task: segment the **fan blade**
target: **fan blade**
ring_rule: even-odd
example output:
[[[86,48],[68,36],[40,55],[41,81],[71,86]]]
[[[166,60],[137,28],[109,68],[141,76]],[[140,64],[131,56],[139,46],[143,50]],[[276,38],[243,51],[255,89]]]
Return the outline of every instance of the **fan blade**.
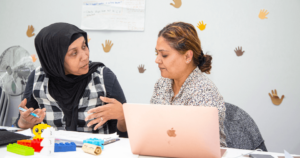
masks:
[[[16,85],[14,81],[12,81],[11,87],[14,94],[16,94]]]

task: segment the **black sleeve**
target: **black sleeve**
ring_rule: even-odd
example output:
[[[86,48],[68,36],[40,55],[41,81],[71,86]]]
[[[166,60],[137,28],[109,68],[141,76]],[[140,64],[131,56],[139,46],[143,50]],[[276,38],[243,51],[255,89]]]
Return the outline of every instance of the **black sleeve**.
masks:
[[[28,82],[27,80],[26,86],[23,97],[22,96],[22,100],[26,98],[27,100],[27,102],[26,107],[28,108],[32,108],[36,109],[39,108],[37,101],[35,100],[32,93],[34,81],[35,71],[36,70],[32,71],[29,77],[28,78]],[[18,119],[17,117],[15,124],[14,122],[14,126],[18,127],[19,129],[18,122],[20,117],[20,113],[19,112]]]
[[[116,76],[109,68],[105,67],[103,71],[104,77],[105,88],[107,93],[107,97],[116,99],[117,100],[123,104],[126,103],[126,99],[122,89],[118,81]]]
[[[123,104],[126,103],[126,99],[122,89],[118,81],[116,76],[109,68],[105,67],[103,71],[105,87],[107,93],[107,97],[116,99],[117,100]],[[128,138],[128,136],[127,132],[122,132],[117,129],[117,120],[109,120],[108,122],[109,130],[112,134],[113,133],[116,131],[119,136],[122,137]]]

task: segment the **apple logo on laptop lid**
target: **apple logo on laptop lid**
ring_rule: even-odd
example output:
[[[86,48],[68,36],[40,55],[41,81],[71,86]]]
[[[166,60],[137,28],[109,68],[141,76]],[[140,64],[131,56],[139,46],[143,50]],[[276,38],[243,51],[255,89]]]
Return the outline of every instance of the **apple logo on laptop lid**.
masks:
[[[168,136],[171,137],[176,137],[175,131],[172,127],[171,129],[167,131]]]

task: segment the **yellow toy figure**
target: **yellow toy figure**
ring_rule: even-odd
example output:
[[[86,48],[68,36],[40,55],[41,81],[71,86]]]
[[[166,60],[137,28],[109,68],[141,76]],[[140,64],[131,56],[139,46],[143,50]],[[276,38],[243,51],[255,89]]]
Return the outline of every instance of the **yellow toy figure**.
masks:
[[[36,136],[32,139],[37,139],[37,138],[41,139],[42,138],[41,135],[45,128],[46,129],[48,127],[52,127],[50,125],[46,124],[39,124],[34,126],[32,132],[33,130],[33,134]]]

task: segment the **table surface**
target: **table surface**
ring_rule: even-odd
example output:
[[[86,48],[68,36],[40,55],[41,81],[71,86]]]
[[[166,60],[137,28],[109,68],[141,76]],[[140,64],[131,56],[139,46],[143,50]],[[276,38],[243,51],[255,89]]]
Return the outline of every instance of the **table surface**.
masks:
[[[154,156],[133,155],[131,151],[129,140],[130,139],[124,138],[120,138],[120,141],[115,142],[111,144],[105,145],[104,149],[101,155],[102,158],[109,157],[136,158],[158,158]],[[254,154],[258,154],[271,155],[276,158],[280,156],[284,156],[284,153],[265,152],[249,150],[236,149],[230,148],[222,148],[227,150],[222,157],[225,158],[232,158],[245,157],[241,154],[247,154],[251,153]],[[84,153],[80,147],[77,147],[77,151],[75,152],[62,152],[54,153],[54,155],[49,156],[52,157],[63,157],[70,156],[73,158],[77,158],[75,157],[81,158],[84,156],[85,158],[92,157],[94,158],[96,156]],[[6,146],[0,146],[0,157],[3,158],[9,157],[9,158],[13,157],[14,158],[24,157],[25,156],[20,156],[16,154],[12,153],[6,151]],[[41,153],[35,153],[35,155],[29,157],[41,157]],[[1,128],[5,128],[7,129],[9,127],[1,126],[0,127]],[[9,130],[14,130],[19,128],[12,128]],[[297,156],[297,158],[300,156],[298,155],[294,155],[292,156]]]
[[[118,157],[129,158],[133,157],[138,158],[155,158],[152,156],[133,155],[131,152],[129,141],[127,138],[121,138],[121,140],[117,142],[107,145],[105,145],[103,152],[101,155],[101,158],[110,157]],[[234,158],[243,157],[242,154],[248,154],[252,152],[254,154],[262,154],[271,155],[275,157],[276,158],[279,156],[284,156],[284,154],[282,153],[265,152],[246,150],[226,148],[225,148],[223,149],[227,149],[227,150],[223,156],[225,158]],[[70,156],[73,158],[79,157],[82,158],[84,155],[84,158],[93,157],[93,158],[96,156],[84,153],[80,147],[78,147],[76,152],[71,152],[53,153],[55,154],[49,157],[63,157]],[[24,157],[16,154],[12,153],[6,151],[6,146],[1,146],[0,149],[0,157],[5,158],[7,157],[12,158]],[[35,153],[35,155],[29,157],[38,157],[42,156],[39,153]],[[118,152],[115,151],[117,150]]]

